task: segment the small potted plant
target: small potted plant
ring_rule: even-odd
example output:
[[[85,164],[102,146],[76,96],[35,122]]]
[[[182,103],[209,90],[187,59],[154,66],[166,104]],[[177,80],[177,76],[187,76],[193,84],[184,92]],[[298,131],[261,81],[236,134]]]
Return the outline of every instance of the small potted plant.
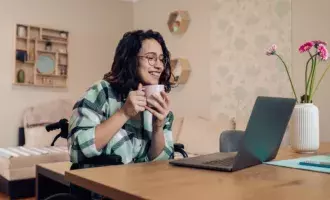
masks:
[[[282,62],[286,70],[291,86],[294,96],[297,102],[292,115],[292,127],[293,129],[291,133],[290,142],[293,149],[297,152],[304,153],[317,151],[319,147],[319,111],[317,106],[313,102],[313,98],[316,92],[319,87],[322,80],[330,67],[330,63],[324,70],[317,66],[321,62],[327,61],[329,56],[328,51],[326,47],[328,43],[321,41],[317,41],[311,41],[307,42],[300,46],[299,51],[301,53],[307,53],[309,56],[308,60],[306,61],[304,83],[304,92],[302,96],[298,99],[288,68],[282,57],[277,53],[277,46],[273,45],[266,51],[266,55],[270,56],[274,55]],[[316,71],[320,71],[323,70],[322,74],[319,80],[316,83]]]

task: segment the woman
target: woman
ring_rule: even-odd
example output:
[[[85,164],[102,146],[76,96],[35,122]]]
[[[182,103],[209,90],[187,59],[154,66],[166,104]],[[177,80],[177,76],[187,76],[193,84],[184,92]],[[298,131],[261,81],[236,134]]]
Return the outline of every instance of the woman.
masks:
[[[153,100],[146,99],[143,87],[145,85],[163,84],[167,93],[171,90],[169,81],[171,73],[170,64],[170,54],[161,35],[157,32],[151,30],[145,31],[138,30],[126,33],[120,41],[116,49],[111,71],[104,76],[103,80],[99,81],[89,88],[81,99],[74,105],[72,117],[69,122],[69,146],[71,162],[78,163],[87,158],[97,156],[104,154],[108,155],[113,154],[121,156],[123,164],[134,162],[147,162],[147,161],[168,159],[173,152],[173,144],[171,127],[173,120],[173,115],[169,109],[170,103],[168,95],[164,92],[159,95],[155,95]],[[144,122],[142,113],[147,110],[153,114],[153,121],[149,123]]]

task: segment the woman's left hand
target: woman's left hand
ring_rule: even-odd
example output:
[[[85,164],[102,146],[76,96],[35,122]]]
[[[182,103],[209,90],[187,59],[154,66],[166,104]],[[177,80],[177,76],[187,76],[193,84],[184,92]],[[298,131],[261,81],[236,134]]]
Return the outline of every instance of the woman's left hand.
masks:
[[[152,98],[147,98],[147,104],[146,109],[150,112],[152,113],[156,120],[154,121],[153,122],[153,126],[156,126],[156,128],[163,128],[165,121],[166,116],[167,116],[170,111],[169,109],[170,105],[170,101],[168,95],[163,91],[159,94],[161,95],[155,94],[157,95],[152,95]]]

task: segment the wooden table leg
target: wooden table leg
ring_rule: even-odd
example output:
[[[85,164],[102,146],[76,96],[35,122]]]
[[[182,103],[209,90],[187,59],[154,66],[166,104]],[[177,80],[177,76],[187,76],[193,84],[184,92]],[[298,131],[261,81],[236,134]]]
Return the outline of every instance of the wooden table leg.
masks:
[[[51,178],[54,178],[51,173],[37,166],[36,173],[36,199],[38,200],[42,200],[52,195],[60,193],[69,193],[69,189],[68,185],[66,185],[60,182],[59,180],[53,179]]]

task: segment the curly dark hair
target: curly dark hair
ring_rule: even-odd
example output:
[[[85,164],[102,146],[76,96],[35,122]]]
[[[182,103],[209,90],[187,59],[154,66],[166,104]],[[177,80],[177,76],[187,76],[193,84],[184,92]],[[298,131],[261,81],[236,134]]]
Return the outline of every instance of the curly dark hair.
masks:
[[[155,39],[161,46],[163,53],[164,58],[166,61],[164,64],[164,69],[160,77],[159,84],[164,84],[166,92],[170,92],[171,88],[170,79],[171,74],[170,59],[170,53],[167,48],[164,40],[160,33],[152,30],[142,31],[144,30],[136,30],[125,33],[117,46],[114,58],[110,72],[106,73],[103,79],[109,82],[116,93],[120,95],[120,97],[125,99],[130,91],[138,89],[138,85],[141,81],[137,73],[138,63],[138,58],[137,56],[142,46],[142,42],[147,39]]]

